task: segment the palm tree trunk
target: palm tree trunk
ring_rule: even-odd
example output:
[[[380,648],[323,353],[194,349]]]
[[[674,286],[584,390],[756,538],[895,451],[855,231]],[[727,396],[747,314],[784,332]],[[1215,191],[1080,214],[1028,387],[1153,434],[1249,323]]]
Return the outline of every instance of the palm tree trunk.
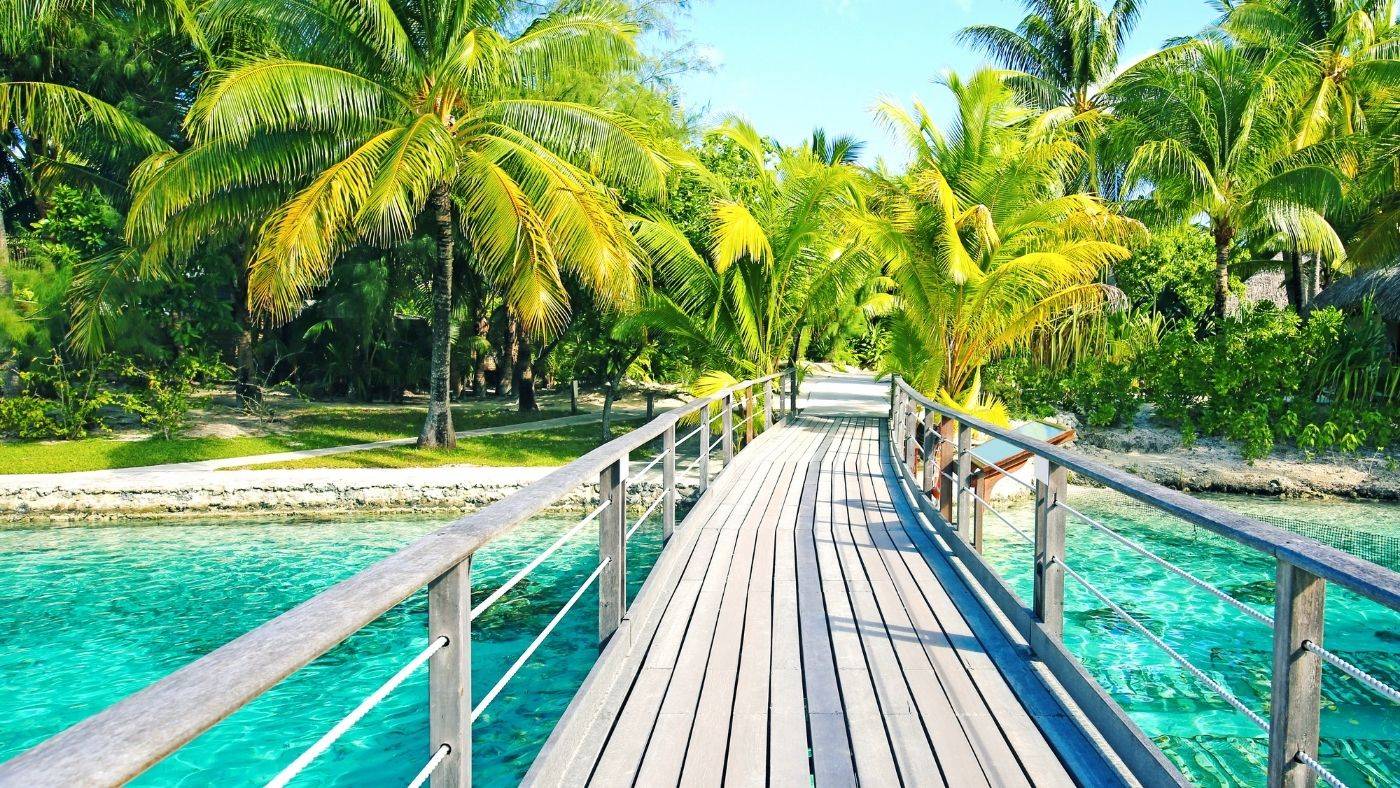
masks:
[[[504,312],[505,321],[504,328],[504,346],[501,354],[500,375],[498,385],[498,396],[509,397],[513,395],[519,351],[518,323],[508,306]]]
[[[9,347],[0,347],[0,353],[4,353],[4,358],[0,360],[0,393],[6,396],[18,395],[20,389],[14,349]],[[12,283],[8,276],[10,262],[8,244],[4,222],[4,213],[0,208],[0,298],[9,298],[12,293]]]
[[[1213,233],[1215,244],[1216,274],[1213,313],[1216,318],[1222,318],[1226,315],[1229,293],[1229,249],[1234,233],[1233,228],[1225,221],[1216,222]]]
[[[539,410],[535,389],[535,375],[533,367],[532,346],[528,334],[523,334],[520,340],[520,362],[518,366],[518,385],[517,389],[519,397],[518,411],[523,412],[535,412]]]
[[[1299,314],[1303,313],[1305,303],[1301,265],[1301,255],[1295,251],[1284,251],[1282,255],[1285,277],[1285,289],[1289,302]]]
[[[236,277],[236,288],[233,316],[237,329],[234,351],[236,373],[235,380],[235,393],[237,401],[242,405],[254,404],[261,401],[262,391],[256,380],[256,370],[250,312],[248,306],[248,290],[249,280],[247,264],[240,265]]]
[[[456,437],[452,422],[449,387],[451,342],[450,337],[451,297],[454,251],[454,231],[450,193],[446,185],[435,187],[432,197],[436,221],[438,256],[433,278],[432,340],[428,413],[417,444],[421,448],[433,447],[448,448],[455,447]]]
[[[478,315],[476,325],[476,335],[484,341],[478,343],[478,348],[474,351],[473,360],[473,379],[472,383],[473,395],[477,398],[483,398],[487,397],[486,376],[486,366],[490,353],[485,347],[485,340],[489,335],[489,312],[484,311],[483,304],[483,312]]]

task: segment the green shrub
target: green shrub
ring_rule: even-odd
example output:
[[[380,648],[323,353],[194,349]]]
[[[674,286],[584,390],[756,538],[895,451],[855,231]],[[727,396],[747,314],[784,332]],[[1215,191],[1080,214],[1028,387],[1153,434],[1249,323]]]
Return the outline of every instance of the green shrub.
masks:
[[[1383,381],[1390,374],[1384,348],[1362,349],[1376,337],[1367,325],[1346,318],[1335,309],[1317,310],[1305,324],[1294,314],[1265,305],[1246,310],[1238,319],[1225,320],[1201,337],[1193,327],[1182,323],[1165,333],[1156,349],[1141,357],[1138,367],[1148,397],[1156,406],[1158,416],[1182,426],[1183,442],[1200,434],[1224,436],[1238,443],[1246,460],[1267,456],[1279,439],[1291,439],[1307,453],[1330,450],[1355,451],[1368,447],[1385,448],[1396,433],[1397,411],[1394,402],[1375,395],[1374,388],[1358,388],[1355,382]],[[1339,393],[1352,399],[1334,401]],[[1338,381],[1350,382],[1346,389]]]
[[[29,395],[0,398],[0,435],[8,437],[26,439],[42,439],[63,437],[60,424],[49,416],[49,404],[43,399]]]

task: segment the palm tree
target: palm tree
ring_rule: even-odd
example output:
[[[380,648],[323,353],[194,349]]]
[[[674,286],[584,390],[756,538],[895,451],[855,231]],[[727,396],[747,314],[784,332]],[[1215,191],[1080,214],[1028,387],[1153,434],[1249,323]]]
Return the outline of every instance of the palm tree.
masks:
[[[368,5],[314,0],[249,5],[285,35],[280,54],[257,56],[213,77],[195,102],[186,126],[195,146],[228,154],[205,157],[205,166],[181,166],[173,156],[152,165],[146,177],[159,183],[138,232],[150,233],[183,212],[219,212],[217,196],[294,184],[298,189],[261,224],[249,266],[249,297],[253,310],[277,322],[291,317],[326,279],[334,259],[355,243],[396,244],[423,228],[437,239],[432,289],[432,352],[429,407],[419,446],[453,446],[449,382],[453,266],[459,234],[477,267],[504,286],[506,301],[530,331],[559,326],[567,312],[560,272],[567,271],[607,300],[625,300],[632,295],[635,254],[619,210],[603,184],[616,183],[649,195],[661,191],[666,166],[634,124],[596,107],[533,97],[556,66],[610,68],[633,59],[635,27],[605,9],[550,14],[535,20],[513,39],[497,32],[509,4],[496,0],[397,2]],[[200,232],[200,221],[189,222],[189,235],[169,243],[191,242]]]
[[[1400,77],[1400,29],[1395,20],[1395,0],[1249,0],[1228,10],[1221,27],[1243,45],[1265,51],[1285,49],[1301,94],[1294,146],[1300,149],[1335,134],[1352,134],[1366,131],[1370,109],[1396,98]]]
[[[865,231],[887,251],[900,307],[892,323],[891,349],[882,362],[882,371],[900,373],[920,390],[964,407],[975,407],[982,365],[1030,340],[1036,331],[1073,310],[1101,306],[1117,291],[1096,281],[1104,267],[1129,255],[1122,242],[1139,230],[1135,222],[1114,215],[1092,194],[1065,192],[1064,184],[1083,152],[1054,120],[1019,103],[1005,72],[984,69],[965,81],[951,74],[945,83],[956,99],[956,120],[945,135],[920,104],[912,112],[886,101],[876,109],[883,122],[904,139],[914,158],[906,175],[888,177],[871,202],[879,217]]]
[[[712,181],[714,192],[702,247],[698,249],[677,226],[661,218],[638,218],[635,234],[655,266],[655,289],[640,312],[623,325],[624,332],[634,324],[644,325],[686,345],[703,373],[694,390],[701,395],[734,383],[738,377],[757,377],[776,372],[784,362],[793,366],[800,360],[815,327],[835,319],[858,295],[870,302],[859,304],[876,310],[881,299],[864,286],[880,271],[867,246],[857,243],[850,233],[859,210],[864,177],[850,162],[858,145],[844,138],[828,142],[822,134],[803,149],[774,151],[749,123],[731,118],[712,133],[735,147],[755,177],[751,188],[739,188],[727,181]]]
[[[960,31],[958,38],[991,56],[999,65],[1018,72],[1007,81],[1030,107],[1074,119],[1086,158],[1080,187],[1096,191],[1100,177],[1095,141],[1107,120],[1107,103],[1099,91],[1115,77],[1123,44],[1135,26],[1140,10],[1140,0],[1115,0],[1106,12],[1097,0],[1021,0],[1027,13],[1015,30],[993,25],[970,26]]]
[[[1286,110],[1287,93],[1283,79],[1288,56],[1282,52],[1260,62],[1240,47],[1208,38],[1166,49],[1125,72],[1110,88],[1118,118],[1113,132],[1119,156],[1127,162],[1126,178],[1131,188],[1151,192],[1128,206],[1158,220],[1180,221],[1203,215],[1208,221],[1216,247],[1215,315],[1225,315],[1229,292],[1229,252],[1240,239],[1255,247],[1277,246],[1330,261],[1342,258],[1341,242],[1323,213],[1340,201],[1341,183],[1324,150],[1313,147],[1295,149]]]

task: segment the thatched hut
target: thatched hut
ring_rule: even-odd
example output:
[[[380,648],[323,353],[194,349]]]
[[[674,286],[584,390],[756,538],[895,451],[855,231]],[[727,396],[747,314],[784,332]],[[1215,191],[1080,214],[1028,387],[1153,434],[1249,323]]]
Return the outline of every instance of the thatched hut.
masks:
[[[1389,265],[1371,269],[1338,281],[1321,292],[1313,303],[1317,306],[1334,306],[1344,310],[1355,310],[1368,296],[1372,299],[1377,313],[1387,325],[1393,348],[1400,349],[1400,262]]]

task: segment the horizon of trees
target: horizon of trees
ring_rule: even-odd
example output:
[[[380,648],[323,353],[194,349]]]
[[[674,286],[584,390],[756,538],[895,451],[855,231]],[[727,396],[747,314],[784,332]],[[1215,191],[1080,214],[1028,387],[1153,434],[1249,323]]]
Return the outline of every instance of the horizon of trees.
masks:
[[[1334,278],[1400,258],[1400,38],[1394,2],[1247,0],[1229,6],[1216,25],[1119,72],[1120,45],[1133,28],[1143,0],[1026,0],[1027,16],[1016,29],[974,25],[960,38],[992,59],[990,68],[942,78],[957,103],[952,121],[939,125],[923,107],[883,102],[873,110],[910,154],[904,170],[859,165],[860,141],[816,131],[801,145],[784,147],[737,117],[707,129],[679,110],[671,76],[691,66],[684,44],[661,56],[637,49],[643,32],[664,34],[685,3],[615,2],[400,4],[213,0],[197,5],[0,1],[9,34],[0,35],[0,290],[5,394],[30,397],[23,419],[55,406],[57,371],[130,386],[131,369],[189,377],[183,357],[228,363],[238,397],[253,404],[266,387],[285,383],[320,396],[396,400],[409,388],[430,395],[420,446],[452,446],[451,399],[497,392],[534,409],[536,380],[582,378],[616,386],[626,374],[690,383],[698,393],[811,358],[857,362],[901,373],[931,395],[1005,419],[1004,404],[984,391],[982,371],[1001,359],[1039,351],[1065,333],[1086,356],[1136,288],[1133,260],[1183,232],[1208,235],[1209,244],[1176,244],[1178,276],[1135,307],[1158,309],[1167,285],[1210,306],[1180,314],[1198,335],[1227,330],[1242,274],[1279,267],[1299,317]]]

